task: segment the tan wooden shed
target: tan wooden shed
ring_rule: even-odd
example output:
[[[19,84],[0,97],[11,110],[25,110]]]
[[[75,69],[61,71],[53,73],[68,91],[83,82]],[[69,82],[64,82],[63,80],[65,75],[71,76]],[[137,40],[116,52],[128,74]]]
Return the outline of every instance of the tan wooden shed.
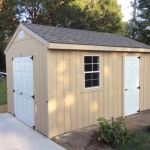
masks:
[[[103,117],[107,119],[128,116],[150,108],[150,46],[138,42],[116,34],[96,32],[40,25],[32,24],[20,24],[14,34],[5,51],[7,68],[7,81],[8,111],[26,124],[50,138],[54,136],[88,126],[96,124],[99,117]]]

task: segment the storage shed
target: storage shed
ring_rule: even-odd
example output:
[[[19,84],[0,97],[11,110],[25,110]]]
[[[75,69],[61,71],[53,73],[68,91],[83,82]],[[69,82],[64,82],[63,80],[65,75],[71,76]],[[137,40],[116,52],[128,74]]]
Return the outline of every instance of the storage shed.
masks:
[[[95,124],[96,124],[99,117],[103,117],[107,119],[128,116],[150,108],[150,46],[141,43],[116,34],[96,32],[72,29],[24,23],[19,25],[8,45],[5,51],[7,68],[7,81],[8,111],[13,114],[19,119],[26,124],[50,138],[57,135]]]

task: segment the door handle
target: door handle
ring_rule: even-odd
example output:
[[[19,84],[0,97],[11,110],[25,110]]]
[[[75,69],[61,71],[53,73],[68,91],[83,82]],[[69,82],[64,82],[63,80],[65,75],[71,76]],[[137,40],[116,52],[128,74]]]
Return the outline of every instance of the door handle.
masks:
[[[22,94],[24,93],[19,93]]]
[[[128,89],[125,89],[126,92]]]

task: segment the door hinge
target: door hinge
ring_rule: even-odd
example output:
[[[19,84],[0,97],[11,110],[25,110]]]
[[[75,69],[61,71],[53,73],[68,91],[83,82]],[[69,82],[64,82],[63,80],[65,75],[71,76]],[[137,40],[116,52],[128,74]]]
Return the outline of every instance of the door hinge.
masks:
[[[16,116],[14,113],[14,118]]]
[[[139,110],[136,112],[140,112],[140,108]]]
[[[14,88],[13,90],[13,94],[15,92]]]
[[[128,89],[125,89],[126,92]]]
[[[140,55],[139,57],[136,57],[140,59]]]
[[[35,98],[34,95],[30,97],[34,98],[33,99]]]
[[[15,58],[12,58],[12,62],[14,59]]]
[[[32,127],[35,131],[35,126],[33,126]]]
[[[139,89],[140,89],[140,85],[139,87],[136,88]]]
[[[34,60],[33,59],[33,57],[32,55],[30,59]]]

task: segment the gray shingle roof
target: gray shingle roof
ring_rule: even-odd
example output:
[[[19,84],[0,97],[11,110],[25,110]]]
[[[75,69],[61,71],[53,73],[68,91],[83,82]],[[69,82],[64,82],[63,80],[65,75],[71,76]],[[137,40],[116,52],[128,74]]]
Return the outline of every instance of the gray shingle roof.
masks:
[[[147,45],[133,40],[129,38],[124,37],[116,34],[109,33],[97,32],[82,30],[73,29],[58,27],[47,26],[43,25],[31,24],[23,23],[23,25],[30,29],[32,31],[43,38],[47,41],[51,43],[71,44],[84,45],[106,46],[119,47],[139,48],[143,48],[150,49],[150,46]]]

